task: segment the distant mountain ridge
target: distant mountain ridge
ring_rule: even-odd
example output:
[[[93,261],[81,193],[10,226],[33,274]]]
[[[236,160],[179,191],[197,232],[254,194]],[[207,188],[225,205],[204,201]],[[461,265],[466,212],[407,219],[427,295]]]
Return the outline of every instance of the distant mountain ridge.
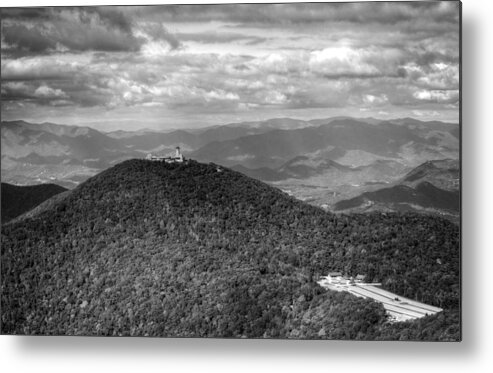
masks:
[[[338,202],[335,206],[335,210],[345,210],[362,206],[367,202],[387,204],[389,210],[406,211],[412,210],[413,205],[431,209],[447,210],[458,214],[460,205],[460,196],[458,192],[453,192],[442,190],[427,182],[421,182],[414,188],[403,185],[397,185],[392,187],[380,189],[373,192],[364,192],[361,196],[348,200]]]
[[[11,122],[2,122],[1,126],[2,136],[2,158],[16,159],[32,155],[40,157],[57,157],[59,163],[66,161],[73,161],[83,164],[86,160],[98,158],[107,163],[128,152],[124,145],[100,132],[88,127],[66,126],[49,123],[33,124],[22,121],[15,121]]]
[[[441,131],[432,130],[445,136],[449,133],[451,143],[443,147],[437,143],[437,139],[427,131],[425,126],[397,124],[389,121],[372,124],[352,119],[340,119],[323,125],[306,127],[292,130],[275,130],[264,133],[241,137],[233,140],[212,142],[191,153],[190,156],[201,161],[211,161],[231,167],[240,161],[243,166],[251,168],[266,167],[275,168],[292,158],[332,147],[332,155],[325,154],[335,161],[349,151],[355,150],[363,151],[383,157],[390,157],[399,158],[406,157],[406,153],[412,153],[407,156],[419,156],[419,152],[426,151],[446,158],[449,153],[458,151],[458,140],[450,133],[455,127],[449,124],[442,123],[440,127]]]
[[[353,198],[340,201],[334,204],[334,211],[358,212],[379,210],[390,211],[421,211],[449,215],[457,219],[460,213],[460,165],[458,160],[447,159],[441,160],[428,161],[412,170],[392,186],[365,193]]]
[[[443,160],[434,160],[426,162],[411,171],[403,178],[401,182],[410,185],[414,185],[425,180],[440,188],[447,190],[456,191],[460,188],[460,165],[458,159],[445,159]]]
[[[297,156],[282,165],[276,169],[265,167],[254,169],[250,169],[241,165],[236,165],[231,168],[250,176],[265,181],[277,181],[291,178],[302,179],[321,174],[330,170],[345,172],[355,171],[355,169],[340,164],[330,160],[318,160],[314,161],[306,156]]]

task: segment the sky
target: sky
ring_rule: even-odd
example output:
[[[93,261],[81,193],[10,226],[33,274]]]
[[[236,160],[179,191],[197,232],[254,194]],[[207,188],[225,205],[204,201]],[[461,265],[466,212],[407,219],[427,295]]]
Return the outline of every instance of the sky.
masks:
[[[17,8],[3,8],[1,28],[1,119],[91,126],[103,131],[122,130],[188,128],[282,117],[309,119],[343,115],[380,118],[411,117],[424,120],[459,122],[459,2],[384,2],[380,3],[319,3],[134,6]]]

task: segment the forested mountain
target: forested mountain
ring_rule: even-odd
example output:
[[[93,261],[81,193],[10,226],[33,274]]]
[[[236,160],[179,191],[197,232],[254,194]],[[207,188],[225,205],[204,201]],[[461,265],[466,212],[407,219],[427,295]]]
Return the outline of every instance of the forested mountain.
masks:
[[[176,336],[183,337],[236,337],[451,340],[460,340],[459,285],[459,228],[444,219],[413,214],[334,215],[294,199],[277,189],[226,168],[191,161],[185,164],[169,164],[130,159],[87,180],[61,200],[27,219],[2,226],[1,266],[2,280],[2,332],[8,334]],[[444,308],[442,313],[413,322],[390,325],[380,304],[344,293],[325,291],[314,282],[330,270],[339,270],[349,275],[364,274],[371,281],[381,281],[383,287],[399,294]]]
[[[58,185],[52,184],[45,184],[29,186],[18,186],[5,183],[1,183],[1,220],[2,224],[9,221],[26,212],[32,209],[36,206],[55,195],[66,191],[66,189]]]

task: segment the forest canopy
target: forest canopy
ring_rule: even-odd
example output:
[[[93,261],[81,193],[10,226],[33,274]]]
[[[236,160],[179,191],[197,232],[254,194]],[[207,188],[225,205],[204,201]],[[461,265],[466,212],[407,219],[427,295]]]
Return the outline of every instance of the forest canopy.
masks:
[[[383,213],[336,215],[297,200],[274,188],[226,168],[191,161],[186,164],[169,164],[132,159],[111,168],[86,181],[52,207],[28,219],[2,226],[1,268],[2,272],[2,334],[174,336],[181,337],[218,337],[437,340],[460,340],[460,239],[458,226],[440,218],[408,213]],[[443,308],[444,312],[407,323],[389,323],[383,307],[374,301],[324,290],[315,281],[330,270],[337,270],[349,275],[364,274],[368,281],[379,281],[384,288],[401,295]]]

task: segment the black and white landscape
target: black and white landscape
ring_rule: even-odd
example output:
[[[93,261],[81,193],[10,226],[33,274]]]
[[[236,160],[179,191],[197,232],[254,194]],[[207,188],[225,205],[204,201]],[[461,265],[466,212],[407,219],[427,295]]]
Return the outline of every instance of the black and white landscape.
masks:
[[[459,3],[452,2],[213,5],[2,9],[1,79],[1,193],[2,235],[1,260],[1,330],[2,334],[331,339],[460,341],[460,198]]]

